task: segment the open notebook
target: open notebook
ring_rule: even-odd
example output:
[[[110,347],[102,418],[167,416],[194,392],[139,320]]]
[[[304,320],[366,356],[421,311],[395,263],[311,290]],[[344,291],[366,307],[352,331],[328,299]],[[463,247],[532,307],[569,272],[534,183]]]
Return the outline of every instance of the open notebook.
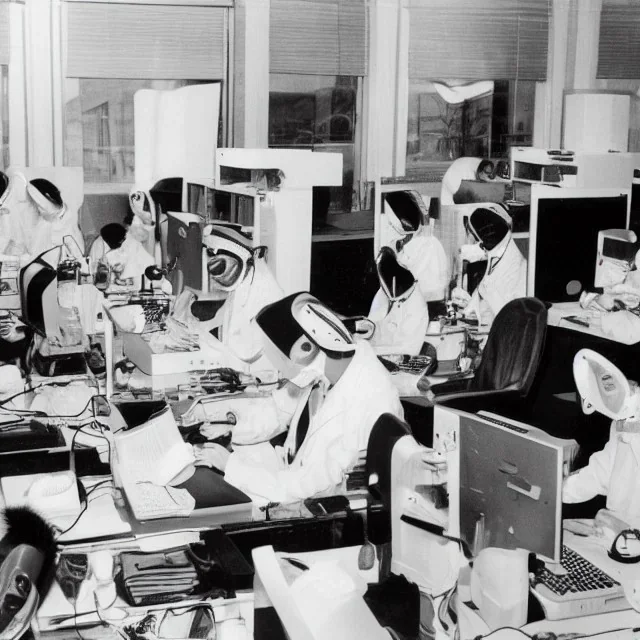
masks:
[[[167,408],[141,425],[132,429],[120,431],[115,436],[116,463],[118,475],[128,502],[136,518],[140,520],[190,515],[195,506],[195,499],[184,489],[179,489],[168,484],[183,481],[193,470],[194,456],[190,445],[183,441],[171,410]]]

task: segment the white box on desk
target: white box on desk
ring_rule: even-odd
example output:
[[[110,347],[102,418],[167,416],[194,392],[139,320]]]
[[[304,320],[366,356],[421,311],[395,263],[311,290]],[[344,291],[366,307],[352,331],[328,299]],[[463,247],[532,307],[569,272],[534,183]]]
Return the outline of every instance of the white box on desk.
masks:
[[[187,373],[192,371],[209,369],[221,366],[221,362],[218,354],[200,349],[192,351],[156,353],[152,349],[150,343],[140,334],[124,333],[123,338],[123,347],[125,355],[145,374],[153,376],[160,376]]]

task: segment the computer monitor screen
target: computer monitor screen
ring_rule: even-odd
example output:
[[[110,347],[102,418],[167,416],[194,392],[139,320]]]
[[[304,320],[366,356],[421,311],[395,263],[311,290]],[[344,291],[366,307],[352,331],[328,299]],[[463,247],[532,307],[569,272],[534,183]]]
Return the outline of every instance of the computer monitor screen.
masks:
[[[57,320],[57,264],[60,254],[60,247],[56,247],[39,256],[20,270],[20,293],[21,297],[22,321],[37,333],[44,337],[56,334],[58,329]]]
[[[460,535],[476,555],[482,548],[495,547],[508,549],[523,548],[556,562],[560,559],[562,539],[562,489],[564,446],[572,441],[560,441],[525,425],[510,423],[491,414],[481,415],[461,413],[459,427],[459,503]]]
[[[527,293],[547,302],[560,302],[577,301],[584,290],[593,290],[594,286],[599,231],[614,228],[627,229],[629,191],[608,189],[609,190],[566,189],[534,185],[532,191]]]

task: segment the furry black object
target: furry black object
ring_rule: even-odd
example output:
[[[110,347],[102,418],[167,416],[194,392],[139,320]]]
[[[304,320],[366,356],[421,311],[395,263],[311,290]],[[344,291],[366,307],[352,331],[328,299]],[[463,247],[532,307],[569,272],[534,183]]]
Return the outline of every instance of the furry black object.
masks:
[[[47,592],[41,588],[49,585],[53,575],[53,568],[57,549],[55,532],[52,526],[37,513],[28,507],[23,506],[19,507],[7,507],[2,515],[6,528],[6,533],[0,541],[0,561],[1,563],[12,549],[22,544],[30,545],[42,552],[44,556],[44,562],[38,582],[40,594]]]

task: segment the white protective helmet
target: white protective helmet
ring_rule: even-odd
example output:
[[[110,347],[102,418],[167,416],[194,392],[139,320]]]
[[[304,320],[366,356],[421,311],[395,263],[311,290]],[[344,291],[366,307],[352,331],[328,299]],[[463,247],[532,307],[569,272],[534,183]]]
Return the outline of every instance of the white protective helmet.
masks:
[[[573,368],[574,378],[581,400],[583,411],[588,414],[596,411],[614,420],[625,420],[636,416],[640,407],[640,397],[636,384],[629,381],[623,373],[612,363],[600,354],[590,349],[581,349],[574,357]]]
[[[288,296],[263,308],[256,316],[255,321],[262,333],[265,354],[274,366],[290,379],[295,377],[302,369],[310,364],[321,351],[334,358],[350,357],[355,351],[355,344],[350,333],[340,318],[310,293],[300,292]]]

